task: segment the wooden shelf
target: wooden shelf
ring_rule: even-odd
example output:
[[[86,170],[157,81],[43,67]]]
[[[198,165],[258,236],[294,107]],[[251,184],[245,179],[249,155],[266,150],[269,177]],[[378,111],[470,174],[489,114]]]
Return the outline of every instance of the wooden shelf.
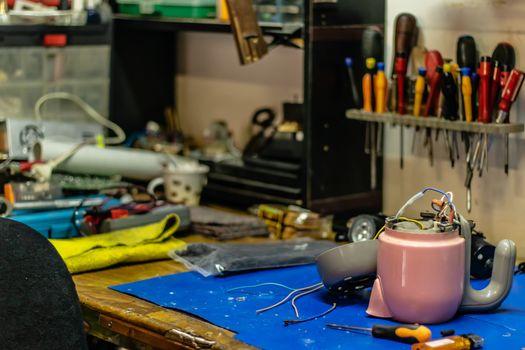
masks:
[[[114,14],[114,23],[124,28],[159,31],[193,31],[212,32],[227,33],[231,32],[231,27],[229,22],[221,21],[217,19],[196,19],[186,18],[160,17],[140,15]],[[265,23],[259,23],[264,35],[293,34],[303,26],[297,25],[263,22]]]
[[[453,131],[460,131],[472,133],[501,134],[519,133],[525,130],[524,125],[518,123],[496,124],[495,123],[487,124],[475,122],[468,123],[463,121],[451,121],[434,117],[417,117],[409,115],[401,115],[394,113],[376,113],[366,112],[359,110],[349,110],[345,113],[348,119],[364,121],[396,124],[408,126],[423,127],[437,129],[441,129]]]

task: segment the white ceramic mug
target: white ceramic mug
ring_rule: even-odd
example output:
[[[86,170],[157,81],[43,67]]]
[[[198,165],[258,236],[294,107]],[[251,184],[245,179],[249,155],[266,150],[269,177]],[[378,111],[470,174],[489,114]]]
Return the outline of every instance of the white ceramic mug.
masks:
[[[181,203],[187,205],[198,205],[203,186],[207,183],[207,179],[206,175],[209,169],[206,165],[197,164],[193,166],[175,167],[164,170],[163,175],[150,181],[147,187],[147,192],[154,193],[155,188],[161,185],[164,185],[166,199],[170,202]]]

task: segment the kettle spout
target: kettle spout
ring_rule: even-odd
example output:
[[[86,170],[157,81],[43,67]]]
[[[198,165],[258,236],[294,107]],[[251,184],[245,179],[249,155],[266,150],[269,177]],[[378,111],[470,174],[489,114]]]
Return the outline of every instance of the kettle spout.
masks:
[[[498,308],[508,295],[512,285],[514,268],[516,259],[516,247],[514,242],[510,240],[503,240],[498,243],[496,248],[492,273],[492,277],[488,286],[481,290],[473,289],[470,284],[470,259],[471,239],[470,224],[461,216],[462,235],[464,236],[466,241],[465,247],[466,251],[465,258],[465,287],[462,302],[459,310],[463,312],[486,311]]]
[[[372,316],[383,318],[391,318],[392,316],[391,312],[385,302],[380,278],[378,275],[373,286],[368,307],[366,313]]]

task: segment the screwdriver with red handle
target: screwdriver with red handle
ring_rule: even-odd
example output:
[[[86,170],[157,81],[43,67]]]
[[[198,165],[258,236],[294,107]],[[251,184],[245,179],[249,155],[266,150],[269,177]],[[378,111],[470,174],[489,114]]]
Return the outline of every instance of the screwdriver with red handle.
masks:
[[[491,91],[492,69],[491,58],[488,56],[482,56],[478,72],[480,78],[480,82],[478,94],[478,122],[485,123],[491,123],[490,96]]]
[[[342,330],[362,332],[370,333],[373,337],[385,339],[409,344],[413,344],[421,342],[425,342],[431,339],[432,334],[429,328],[421,325],[413,324],[385,325],[373,325],[372,328],[367,328],[343,325],[335,324],[327,324],[327,327]]]
[[[525,73],[517,69],[513,69],[509,75],[505,86],[502,92],[501,99],[498,106],[499,109],[497,114],[496,123],[503,123],[507,120],[509,113],[510,108],[512,104],[516,99],[518,95],[522,85],[525,77]]]

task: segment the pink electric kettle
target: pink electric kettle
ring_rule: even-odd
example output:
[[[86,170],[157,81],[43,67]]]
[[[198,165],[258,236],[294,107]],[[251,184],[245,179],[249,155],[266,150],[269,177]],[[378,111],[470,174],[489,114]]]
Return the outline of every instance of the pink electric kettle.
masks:
[[[435,323],[444,322],[452,318],[457,311],[485,311],[497,308],[507,296],[511,288],[516,255],[516,248],[514,242],[504,239],[497,244],[491,281],[488,286],[481,290],[474,290],[470,284],[470,266],[471,232],[470,223],[462,216],[455,212],[455,208],[448,195],[442,191],[429,188],[414,195],[398,212],[394,217],[386,218],[385,232],[379,235],[377,253],[377,277],[374,283],[367,313],[373,316],[389,318],[408,323]],[[403,211],[430,190],[438,191],[443,194],[443,207],[433,219],[419,221],[402,218]]]

